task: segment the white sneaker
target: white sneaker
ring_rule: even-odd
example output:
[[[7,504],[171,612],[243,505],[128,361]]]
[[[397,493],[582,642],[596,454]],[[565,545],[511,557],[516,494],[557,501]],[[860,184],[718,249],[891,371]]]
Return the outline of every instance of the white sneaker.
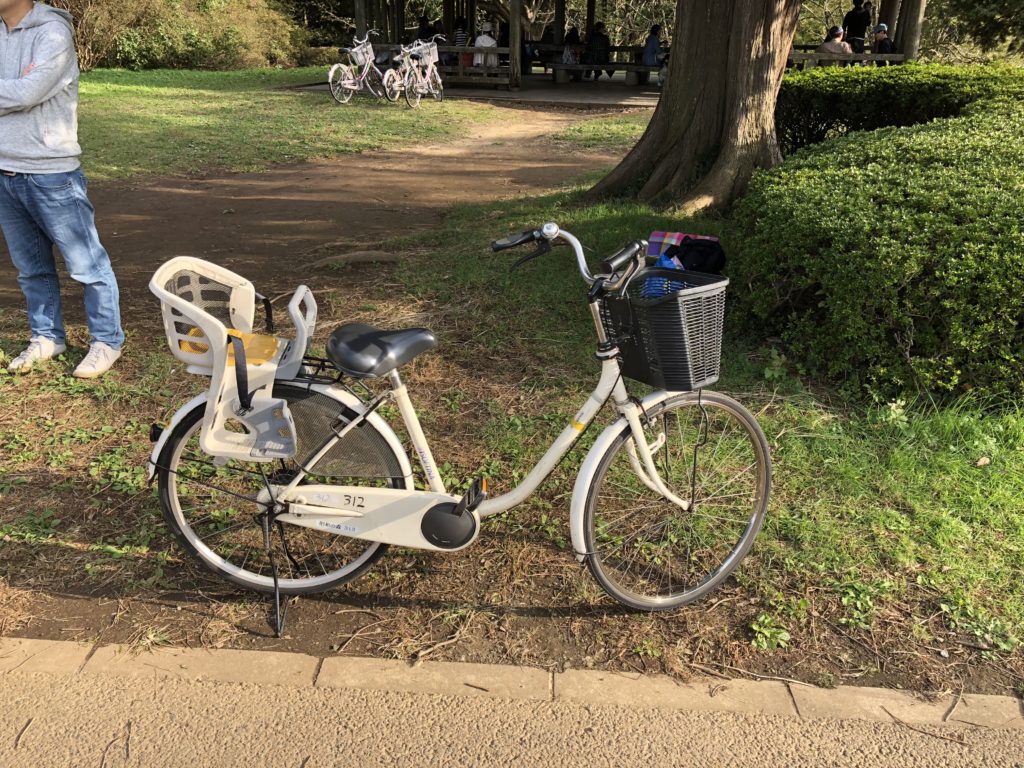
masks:
[[[77,378],[90,379],[98,377],[107,372],[120,357],[122,353],[103,343],[97,342],[90,345],[88,353],[72,374]]]
[[[58,343],[48,338],[42,337],[33,337],[27,348],[10,362],[8,366],[8,371],[28,371],[35,362],[49,360],[65,352],[67,347],[62,343]]]

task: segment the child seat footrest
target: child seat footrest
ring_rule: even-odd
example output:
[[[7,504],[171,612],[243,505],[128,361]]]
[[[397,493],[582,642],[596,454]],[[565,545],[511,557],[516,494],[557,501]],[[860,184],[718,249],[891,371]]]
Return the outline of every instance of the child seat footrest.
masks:
[[[268,461],[293,458],[298,447],[295,427],[286,400],[271,396],[278,365],[288,348],[288,340],[229,329],[226,334],[226,363],[215,370],[200,440],[202,451],[214,456],[254,461]]]

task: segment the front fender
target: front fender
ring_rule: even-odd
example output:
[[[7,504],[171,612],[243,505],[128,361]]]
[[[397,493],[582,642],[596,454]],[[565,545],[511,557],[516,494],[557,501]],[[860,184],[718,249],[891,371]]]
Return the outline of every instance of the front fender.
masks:
[[[625,417],[621,417],[606,428],[591,447],[580,469],[573,490],[570,512],[570,530],[574,553],[578,561],[584,562],[587,552],[584,531],[584,514],[586,507],[587,496],[601,460],[615,438],[625,429],[629,428]],[[651,393],[641,401],[644,410],[649,410],[675,394],[661,390]]]

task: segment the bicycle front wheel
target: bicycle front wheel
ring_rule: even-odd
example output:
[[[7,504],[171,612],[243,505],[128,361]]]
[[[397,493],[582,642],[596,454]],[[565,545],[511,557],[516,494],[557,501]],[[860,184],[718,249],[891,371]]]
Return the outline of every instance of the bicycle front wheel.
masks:
[[[588,493],[584,515],[586,562],[592,574],[610,596],[630,607],[642,610],[669,610],[699,600],[721,584],[748,553],[762,525],[769,500],[771,469],[767,440],[753,416],[737,402],[719,393],[705,392],[674,395],[648,411],[643,437],[650,447],[658,473],[670,491],[693,505],[685,511],[645,484],[634,469],[635,439],[628,425],[613,439],[600,462]]]
[[[329,72],[329,84],[332,96],[339,103],[346,103],[350,101],[355,91],[355,78],[352,68],[348,65],[339,63],[332,66]]]
[[[443,101],[444,95],[443,83],[439,72],[435,67],[431,66],[427,80],[428,89],[436,101]]]
[[[397,69],[388,69],[383,76],[383,89],[385,97],[391,102],[396,102],[401,94],[403,83],[401,75]]]
[[[273,577],[260,519],[267,511],[266,481],[281,486],[296,477],[299,467],[293,460],[260,464],[236,460],[216,461],[200,449],[200,433],[206,404],[200,404],[175,427],[157,460],[159,495],[164,518],[183,548],[217,576],[243,587],[262,592],[273,591]],[[358,577],[386,551],[387,545],[284,523],[271,527],[271,545],[279,571],[280,592],[291,595],[312,593],[329,589]],[[312,469],[317,475],[304,478],[304,483],[328,482],[381,487],[406,487],[399,458],[381,433],[366,422],[337,444]],[[296,458],[305,465],[330,435],[332,424],[345,424],[357,415],[330,397],[304,387],[275,384],[274,396],[286,398],[296,426],[298,449]]]
[[[421,89],[421,75],[413,69],[410,69],[406,75],[403,85],[405,98],[409,107],[414,108],[418,107],[422,96]]]
[[[367,72],[363,82],[367,91],[377,99],[383,98],[384,94],[384,90],[381,72],[375,66],[371,66]]]

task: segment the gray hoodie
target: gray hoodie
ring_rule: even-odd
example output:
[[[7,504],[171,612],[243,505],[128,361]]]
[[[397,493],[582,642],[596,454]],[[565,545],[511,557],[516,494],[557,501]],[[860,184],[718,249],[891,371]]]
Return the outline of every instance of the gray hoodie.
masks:
[[[12,31],[0,20],[0,170],[24,173],[55,173],[78,169],[81,150],[77,140],[78,68],[74,45],[72,18],[67,12],[37,3]]]

